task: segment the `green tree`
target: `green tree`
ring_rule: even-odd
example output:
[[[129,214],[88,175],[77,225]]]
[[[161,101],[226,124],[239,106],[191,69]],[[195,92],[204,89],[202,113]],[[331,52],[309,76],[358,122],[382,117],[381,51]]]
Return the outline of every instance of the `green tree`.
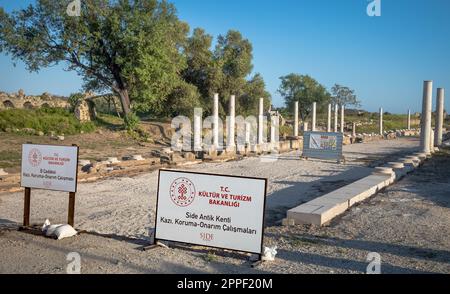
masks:
[[[211,48],[213,37],[205,33],[204,29],[196,28],[193,32],[192,36],[188,38],[184,51],[187,62],[187,66],[182,73],[182,75],[185,81],[197,87],[198,91],[206,103],[207,97],[211,97],[212,89],[212,83],[214,72],[215,71],[213,57],[213,52],[211,52]]]
[[[239,102],[236,109],[237,113],[244,115],[254,115],[257,113],[259,104],[259,98],[264,98],[264,109],[268,109],[271,105],[271,95],[266,89],[265,83],[262,76],[257,72],[250,80],[246,82],[243,90],[243,94],[239,98]]]
[[[163,111],[165,100],[179,83],[181,71],[186,67],[186,63],[180,51],[185,42],[189,27],[177,18],[175,7],[164,0],[83,0],[80,17],[69,16],[66,12],[68,1],[37,0],[36,4],[9,14],[0,7],[0,52],[7,52],[16,60],[23,60],[31,72],[63,62],[67,64],[67,69],[77,71],[84,79],[86,90],[100,91],[111,90],[119,96],[125,116],[131,112],[131,101],[135,110],[144,111]]]
[[[179,115],[184,115],[189,117],[193,117],[195,107],[201,107],[200,96],[196,86],[185,82],[181,82],[168,97],[166,105],[166,109],[163,115],[171,117],[175,117]]]
[[[260,97],[265,98],[267,108],[270,104],[270,94],[266,91],[264,80],[260,74],[256,74],[248,79],[253,69],[252,60],[252,46],[249,40],[243,38],[240,32],[231,30],[224,36],[220,35],[213,51],[211,49],[213,37],[205,33],[203,29],[196,28],[188,39],[184,52],[188,66],[183,72],[183,77],[186,82],[196,86],[200,94],[201,103],[205,110],[206,114],[209,114],[212,106],[212,98],[215,93],[219,93],[221,105],[220,109],[222,114],[226,114],[228,109],[229,98],[232,94],[236,96],[236,111],[240,114],[254,114],[257,109],[258,102]]]
[[[221,99],[220,99],[223,109],[227,109],[230,96],[235,94],[237,98],[237,104],[239,104],[239,99],[244,93],[244,88],[247,83],[246,79],[253,69],[252,60],[252,46],[249,40],[243,38],[240,32],[232,30],[230,30],[226,36],[219,35],[214,52],[214,61],[215,69],[212,75],[212,79],[209,96],[211,97],[215,93],[219,93]]]
[[[348,87],[339,85],[340,84],[336,84],[332,87],[331,92],[332,93],[331,102],[334,104],[342,105],[346,107],[352,105],[356,107],[360,107],[361,105],[360,101],[357,98],[353,90]]]
[[[281,84],[278,91],[285,101],[286,107],[289,109],[293,109],[295,102],[299,102],[299,114],[302,120],[305,120],[309,115],[312,110],[312,105],[315,101],[319,107],[329,102],[330,96],[325,87],[323,86],[310,76],[291,73],[291,74],[281,77]]]

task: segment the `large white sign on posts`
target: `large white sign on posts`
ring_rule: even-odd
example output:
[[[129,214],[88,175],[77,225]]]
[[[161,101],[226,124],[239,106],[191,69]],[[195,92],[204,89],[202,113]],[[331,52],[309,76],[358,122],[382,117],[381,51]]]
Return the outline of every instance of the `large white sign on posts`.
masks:
[[[21,187],[43,189],[70,192],[76,192],[77,184],[78,146],[60,146],[46,145],[24,144],[22,148],[22,159],[21,182]]]
[[[265,203],[267,179],[206,174],[166,170],[160,170],[159,174],[157,208],[156,215],[155,240],[173,241],[261,254],[262,248]]]

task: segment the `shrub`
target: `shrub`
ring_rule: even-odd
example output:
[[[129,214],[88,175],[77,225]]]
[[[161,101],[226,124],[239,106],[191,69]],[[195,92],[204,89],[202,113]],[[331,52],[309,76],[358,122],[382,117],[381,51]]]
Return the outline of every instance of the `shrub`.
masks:
[[[11,109],[0,111],[0,130],[5,131],[8,129],[33,129],[38,132],[41,131],[47,134],[54,132],[57,134],[64,134],[68,135],[80,133],[82,131],[87,133],[95,130],[95,124],[91,122],[84,123],[80,123],[69,111],[62,108],[43,108],[39,109]]]
[[[124,119],[125,125],[128,131],[134,131],[136,130],[140,120],[138,116],[135,113],[131,112],[127,114]]]

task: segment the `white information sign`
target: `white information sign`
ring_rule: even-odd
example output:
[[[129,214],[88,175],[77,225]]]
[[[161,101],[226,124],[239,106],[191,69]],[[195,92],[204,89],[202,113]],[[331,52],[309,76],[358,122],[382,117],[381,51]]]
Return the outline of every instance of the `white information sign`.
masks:
[[[160,170],[158,192],[155,239],[180,242],[261,254],[262,250],[263,227],[267,179],[227,176],[166,170]]]
[[[76,192],[77,184],[78,146],[60,146],[46,145],[24,144],[22,148],[21,187],[42,189],[69,192]]]
[[[337,150],[337,137],[334,135],[310,134],[309,149],[328,150]]]

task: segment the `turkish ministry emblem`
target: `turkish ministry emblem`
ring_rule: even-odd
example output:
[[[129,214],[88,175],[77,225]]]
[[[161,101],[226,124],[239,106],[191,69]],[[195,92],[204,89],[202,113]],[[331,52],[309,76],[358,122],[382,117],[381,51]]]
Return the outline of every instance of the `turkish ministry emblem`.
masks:
[[[170,197],[173,202],[177,205],[181,207],[186,207],[190,205],[194,200],[196,192],[194,184],[189,179],[185,178],[178,178],[171,183],[170,190]]]
[[[31,150],[30,151],[28,157],[28,162],[34,167],[36,167],[40,165],[42,161],[42,155],[40,151],[38,149],[34,148]]]

